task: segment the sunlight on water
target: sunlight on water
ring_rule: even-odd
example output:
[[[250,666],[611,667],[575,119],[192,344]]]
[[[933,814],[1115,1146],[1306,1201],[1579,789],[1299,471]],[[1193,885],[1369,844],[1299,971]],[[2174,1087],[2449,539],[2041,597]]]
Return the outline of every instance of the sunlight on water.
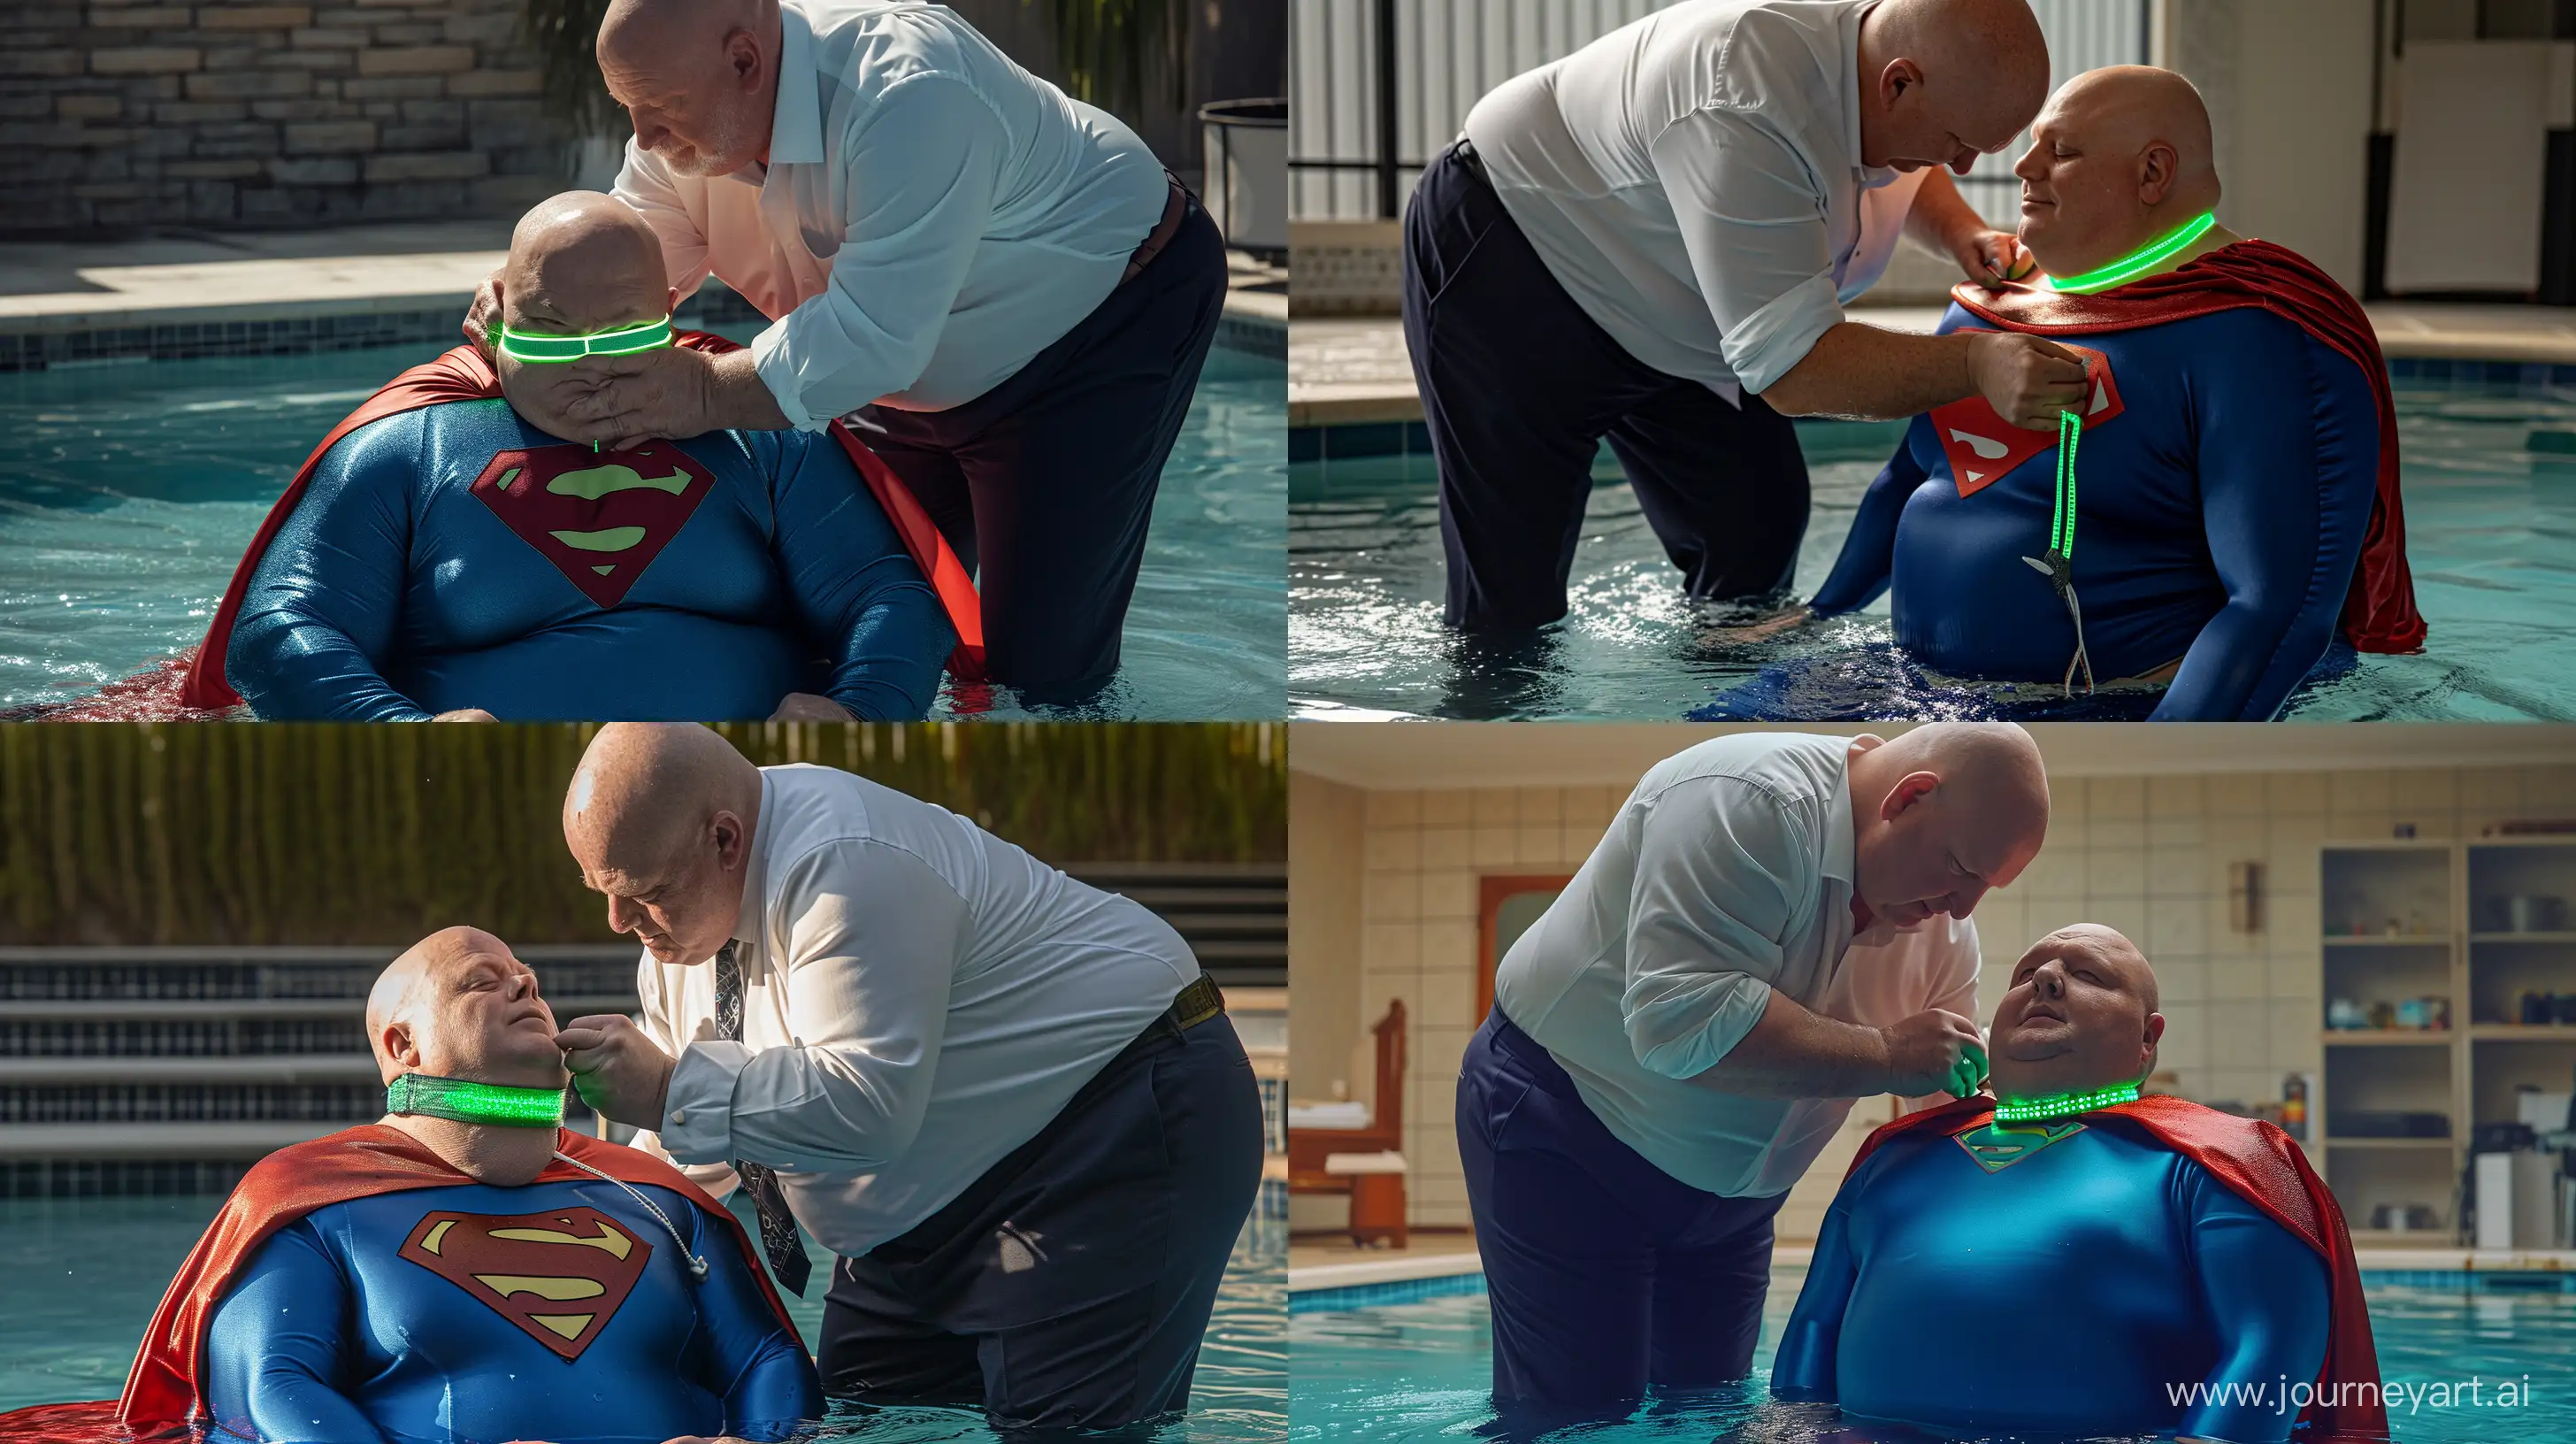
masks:
[[[251,535],[315,442],[382,381],[431,355],[430,347],[410,347],[291,357],[178,361],[0,376],[0,708],[65,700],[197,642]],[[1285,363],[1221,348],[1212,351],[1156,500],[1144,564],[1125,627],[1122,672],[1101,697],[1079,709],[1046,709],[1049,718],[1274,719],[1285,680]],[[1026,716],[1005,691],[989,716]]]
[[[1290,469],[1291,699],[1309,714],[1339,706],[1420,716],[1678,719],[1775,666],[1798,675],[1799,715],[1826,718],[1969,716],[1989,701],[1927,683],[1894,664],[1886,599],[1859,616],[1750,644],[1716,635],[1751,612],[1689,603],[1630,490],[1605,452],[1578,543],[1566,621],[1513,641],[1460,638],[1440,627],[1443,564],[1434,473],[1428,456],[1299,463]],[[2576,508],[2576,455],[2529,449],[2534,429],[2576,427],[2576,390],[2398,382],[2408,554],[2431,638],[2425,655],[2363,658],[2346,673],[2294,696],[2287,714],[2302,720],[2576,718]],[[1904,431],[1896,423],[1800,423],[1815,499],[1795,578],[1799,596],[1811,595],[1830,570],[1860,497]],[[2000,699],[2017,713],[2068,718],[2144,716],[2152,695],[2059,706],[2045,687]]]

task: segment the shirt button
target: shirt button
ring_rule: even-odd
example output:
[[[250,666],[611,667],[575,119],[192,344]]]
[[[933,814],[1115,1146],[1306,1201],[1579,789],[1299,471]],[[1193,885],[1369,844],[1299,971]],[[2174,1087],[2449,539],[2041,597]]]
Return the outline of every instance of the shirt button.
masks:
[[[685,1122],[685,1112],[681,1110],[674,1110],[670,1116],[670,1122],[672,1126],[683,1126]]]

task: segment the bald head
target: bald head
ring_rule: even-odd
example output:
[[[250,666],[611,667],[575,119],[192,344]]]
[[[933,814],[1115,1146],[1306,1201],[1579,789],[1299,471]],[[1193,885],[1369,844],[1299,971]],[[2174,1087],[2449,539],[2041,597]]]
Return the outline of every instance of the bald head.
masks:
[[[1935,723],[1914,728],[1891,740],[1859,739],[1850,755],[1848,779],[1854,825],[1855,893],[1876,915],[1907,927],[1936,913],[1965,918],[1989,889],[2011,885],[2044,843],[2050,807],[2045,771],[2036,745],[2025,731],[2011,724]]]
[[[670,313],[669,291],[661,246],[654,231],[634,210],[605,193],[574,191],[555,195],[531,208],[516,225],[503,275],[504,318],[515,328],[552,334],[581,334],[660,318]]]
[[[2113,66],[2086,72],[2061,86],[2034,123],[2032,146],[2014,167],[2025,187],[2021,237],[2049,274],[2067,276],[2098,268],[2147,245],[2218,206],[2223,191],[2215,168],[2212,127],[2204,100],[2190,81],[2175,72],[2148,66]]]
[[[561,1087],[569,1079],[554,1043],[554,1019],[539,994],[535,976],[498,937],[477,928],[459,925],[433,933],[403,952],[381,972],[368,995],[365,1024],[382,1079],[388,1083],[407,1071],[470,1081],[537,1087]]]
[[[2160,1013],[2160,989],[2151,963],[2133,941],[2107,925],[2080,923],[2055,930],[2032,945],[2016,963],[2009,987],[1995,1008],[1988,1042],[1996,1096],[2025,1098],[2096,1089],[2141,1080],[2152,1072],[2165,1021]]]
[[[760,808],[763,783],[758,769],[715,732],[695,724],[618,724],[602,728],[586,751],[567,791],[563,815],[567,845],[590,887],[607,897],[611,927],[637,936],[662,962],[704,962],[732,935],[739,912],[749,851]]]
[[[2031,122],[2047,95],[2049,62],[2046,40],[2026,0],[1883,0],[1864,19],[1860,40],[1859,80],[1862,92],[1862,158],[1865,164],[1911,170],[1944,165],[1964,174],[1978,154],[1998,152]]]
[[[732,174],[764,156],[775,112],[781,28],[778,0],[611,0],[597,35],[596,55],[610,95],[629,110],[637,145],[681,175],[704,177]]]

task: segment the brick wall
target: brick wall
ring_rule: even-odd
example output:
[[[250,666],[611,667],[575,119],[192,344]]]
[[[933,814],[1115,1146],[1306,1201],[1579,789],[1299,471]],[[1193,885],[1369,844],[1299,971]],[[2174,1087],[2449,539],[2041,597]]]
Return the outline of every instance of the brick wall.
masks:
[[[248,227],[511,214],[563,186],[568,157],[563,130],[541,114],[534,58],[516,44],[517,0],[321,0],[315,4],[155,3],[151,0],[0,0],[0,233],[133,232],[156,226]]]

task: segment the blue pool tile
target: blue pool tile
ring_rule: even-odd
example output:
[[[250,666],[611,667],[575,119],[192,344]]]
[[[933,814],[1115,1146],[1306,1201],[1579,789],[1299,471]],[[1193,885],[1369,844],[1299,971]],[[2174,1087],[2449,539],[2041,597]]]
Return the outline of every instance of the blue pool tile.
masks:
[[[1481,1273],[1474,1273],[1298,1292],[1289,1294],[1289,1313],[1299,1314],[1402,1305],[1437,1298],[1479,1295],[1486,1292],[1486,1280]]]
[[[1331,426],[1324,429],[1323,454],[1326,459],[1336,459],[1383,456],[1401,456],[1404,452],[1405,435],[1403,424],[1389,422]]]
[[[1309,427],[1300,427],[1289,430],[1289,458],[1291,463],[1312,462],[1323,458],[1323,428]]]
[[[2550,383],[2555,386],[2576,386],[2576,364],[2558,364],[2550,367]]]
[[[1422,421],[1405,422],[1405,454],[1426,457],[1433,455],[1433,443],[1426,423]]]

